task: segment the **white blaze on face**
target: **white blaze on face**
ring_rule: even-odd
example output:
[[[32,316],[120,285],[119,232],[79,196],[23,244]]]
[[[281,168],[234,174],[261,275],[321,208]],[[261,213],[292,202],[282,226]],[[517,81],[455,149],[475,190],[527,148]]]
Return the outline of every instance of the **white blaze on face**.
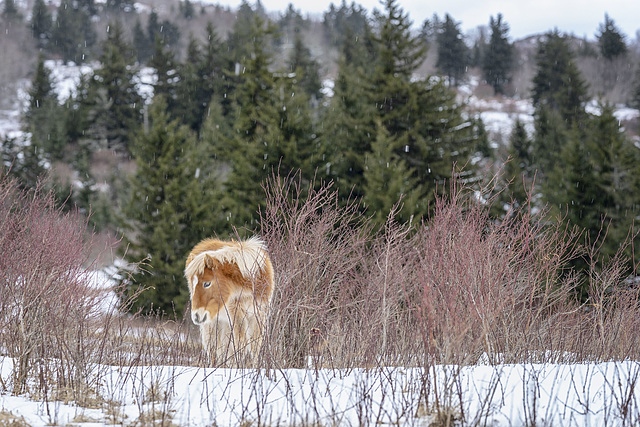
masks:
[[[206,310],[202,307],[194,310],[192,305],[192,311],[191,315],[193,323],[197,325],[200,325],[206,322],[211,320],[210,316]],[[192,294],[193,294],[198,283],[198,276],[194,274],[192,281]]]

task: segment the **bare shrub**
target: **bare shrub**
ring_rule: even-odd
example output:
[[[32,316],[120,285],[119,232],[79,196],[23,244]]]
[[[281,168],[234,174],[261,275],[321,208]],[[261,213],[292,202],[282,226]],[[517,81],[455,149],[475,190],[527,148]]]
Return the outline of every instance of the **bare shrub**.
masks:
[[[433,213],[419,225],[394,223],[395,209],[382,229],[374,231],[368,218],[359,214],[355,202],[341,207],[331,184],[302,189],[299,178],[273,178],[267,185],[267,208],[262,214],[262,234],[269,246],[276,273],[276,285],[267,333],[265,363],[280,367],[304,367],[308,357],[318,366],[343,367],[391,365],[474,364],[484,360],[491,363],[550,362],[572,361],[583,358],[615,359],[637,353],[636,323],[637,315],[637,290],[624,285],[621,255],[601,270],[592,270],[590,306],[583,306],[576,297],[576,288],[581,279],[571,266],[577,258],[598,258],[598,248],[582,243],[583,231],[569,225],[561,218],[549,218],[545,211],[535,215],[525,208],[498,221],[489,216],[491,202],[478,198],[475,190],[454,182],[446,195],[437,196]],[[309,198],[301,200],[305,190]]]
[[[46,393],[48,381],[53,380],[60,387],[69,387],[79,390],[79,385],[85,382],[87,373],[87,330],[91,321],[96,319],[102,292],[90,286],[89,273],[85,268],[86,223],[76,212],[64,213],[56,207],[53,192],[45,193],[39,188],[27,191],[19,188],[16,182],[6,177],[0,177],[0,251],[2,255],[0,262],[0,328],[3,332],[0,347],[16,360],[13,382],[13,393],[24,393],[28,376],[37,376],[40,390]],[[53,368],[50,362],[52,358],[61,361]]]
[[[303,187],[300,180],[276,177],[266,185],[267,207],[261,215],[261,234],[267,243],[276,274],[276,282],[265,344],[269,350],[264,354],[269,362],[279,366],[304,367],[311,350],[323,352],[333,360],[347,354],[351,356],[358,355],[363,351],[362,342],[353,340],[354,336],[345,331],[360,331],[370,325],[356,324],[366,319],[361,310],[365,309],[357,281],[353,280],[362,264],[370,231],[366,221],[359,217],[356,203],[352,203],[343,208],[339,207],[337,193],[328,185],[316,190],[310,185],[306,202],[302,200]]]

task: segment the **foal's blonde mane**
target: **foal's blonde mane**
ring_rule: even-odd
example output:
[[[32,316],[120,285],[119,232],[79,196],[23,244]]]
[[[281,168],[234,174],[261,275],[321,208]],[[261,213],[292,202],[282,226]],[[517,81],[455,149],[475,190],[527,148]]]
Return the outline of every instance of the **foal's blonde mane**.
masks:
[[[264,270],[266,263],[266,244],[260,239],[255,236],[247,240],[234,242],[217,250],[204,251],[195,256],[193,260],[185,267],[185,275],[190,284],[194,276],[203,274],[206,264],[204,259],[208,256],[222,263],[234,263],[238,266],[242,276],[248,279],[255,277],[260,271]]]

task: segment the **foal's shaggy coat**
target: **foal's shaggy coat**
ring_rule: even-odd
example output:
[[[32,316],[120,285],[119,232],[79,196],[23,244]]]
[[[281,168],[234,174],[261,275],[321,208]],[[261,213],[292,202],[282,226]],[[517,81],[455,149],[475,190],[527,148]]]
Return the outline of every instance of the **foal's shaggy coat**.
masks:
[[[196,245],[187,258],[185,272],[191,296],[192,306],[191,316],[194,323],[200,326],[202,342],[205,350],[208,354],[212,366],[237,365],[247,354],[254,359],[260,349],[262,338],[261,331],[273,290],[274,277],[273,270],[264,242],[254,237],[245,241],[223,241],[211,238],[204,240]]]

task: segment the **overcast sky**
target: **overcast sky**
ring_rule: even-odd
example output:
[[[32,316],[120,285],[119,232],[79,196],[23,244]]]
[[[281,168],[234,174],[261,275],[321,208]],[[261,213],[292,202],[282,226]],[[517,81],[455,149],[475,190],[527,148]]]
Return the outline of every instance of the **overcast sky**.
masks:
[[[461,22],[463,33],[480,25],[488,25],[490,17],[502,13],[506,22],[510,25],[512,38],[518,39],[533,34],[542,33],[557,27],[560,31],[594,39],[599,25],[604,21],[605,11],[612,18],[618,27],[627,37],[627,41],[636,40],[636,31],[640,29],[640,0],[401,0],[397,3],[407,12],[414,25],[419,26],[426,19],[436,13],[441,17],[448,12],[456,21]],[[268,12],[285,11],[289,3],[293,3],[294,7],[305,15],[309,13],[321,14],[327,10],[332,0],[262,0],[263,5]],[[357,2],[370,12],[375,8],[382,9],[379,0],[361,0]],[[211,0],[212,2],[235,8],[240,4],[241,0]],[[334,4],[339,5],[342,0],[333,0]],[[255,0],[249,0],[249,4],[255,4]],[[348,5],[352,0],[347,0]]]

